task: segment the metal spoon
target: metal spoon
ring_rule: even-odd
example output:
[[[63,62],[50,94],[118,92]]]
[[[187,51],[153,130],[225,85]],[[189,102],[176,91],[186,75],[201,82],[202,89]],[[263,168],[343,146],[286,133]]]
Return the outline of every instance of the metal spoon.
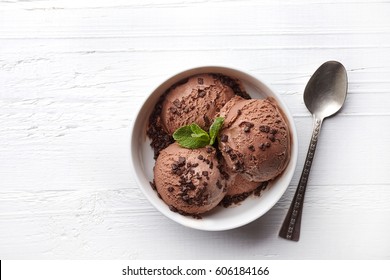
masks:
[[[310,79],[304,91],[304,101],[307,108],[313,116],[314,124],[311,140],[301,176],[292,203],[279,233],[279,236],[289,240],[299,241],[300,231],[302,212],[305,192],[312,163],[322,123],[324,119],[337,113],[341,108],[345,102],[347,91],[347,74],[343,65],[336,61],[328,61],[321,65],[316,71]]]

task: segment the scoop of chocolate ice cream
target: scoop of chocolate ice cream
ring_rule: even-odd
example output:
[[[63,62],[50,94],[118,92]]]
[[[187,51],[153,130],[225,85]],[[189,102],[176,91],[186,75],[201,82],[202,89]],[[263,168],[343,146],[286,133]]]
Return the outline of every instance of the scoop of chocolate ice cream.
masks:
[[[245,194],[249,195],[261,184],[260,182],[250,181],[246,180],[241,174],[238,173],[231,176],[227,184],[227,191],[226,195],[229,196],[235,196]]]
[[[234,173],[239,173],[245,180],[258,182],[262,182],[270,180],[281,174],[288,164],[290,156],[290,134],[289,129],[282,112],[273,99],[254,99],[246,100],[239,97],[234,97],[225,106],[221,111],[220,115],[225,118],[224,124],[220,132],[219,141],[219,147],[226,162],[227,169]]]
[[[206,212],[217,206],[224,196],[226,192],[226,182],[222,177],[218,167],[218,162],[216,156],[216,151],[213,147],[209,146],[197,149],[189,149],[180,147],[176,142],[161,151],[156,161],[154,169],[154,180],[157,191],[165,203],[169,206],[172,211],[176,211],[182,214],[198,215]]]
[[[162,105],[161,116],[162,125],[168,134],[172,134],[179,127],[193,123],[197,123],[201,128],[207,130],[214,120],[215,116],[226,103],[230,99],[235,95],[234,91],[220,80],[217,75],[207,74],[199,74],[194,76],[189,77],[185,83],[181,83],[171,89],[166,96]]]

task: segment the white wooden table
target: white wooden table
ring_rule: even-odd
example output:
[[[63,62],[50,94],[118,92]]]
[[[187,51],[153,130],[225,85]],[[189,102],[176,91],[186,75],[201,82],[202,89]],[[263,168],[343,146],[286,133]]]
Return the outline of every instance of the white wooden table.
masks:
[[[0,1],[0,258],[5,259],[246,259],[390,259],[390,1],[315,0],[281,1],[156,0],[116,1],[11,1]],[[129,126],[147,94],[166,78],[179,71],[199,65],[223,65],[244,70],[262,79],[281,95],[293,114],[299,137],[299,152],[298,165],[289,189],[274,208],[255,222],[238,229],[221,232],[204,232],[183,227],[166,218],[151,206],[137,186],[129,169]],[[305,200],[301,240],[297,243],[278,238],[278,232],[296,188],[311,135],[311,116],[304,106],[302,94],[310,75],[326,60],[339,60],[348,69],[349,89],[345,107],[336,117],[326,120],[321,134]]]

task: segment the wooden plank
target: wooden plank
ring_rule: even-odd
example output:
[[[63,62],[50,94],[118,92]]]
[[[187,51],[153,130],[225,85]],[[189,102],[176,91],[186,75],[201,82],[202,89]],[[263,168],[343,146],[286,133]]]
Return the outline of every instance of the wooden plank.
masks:
[[[16,193],[7,195],[8,201],[0,198],[1,204],[14,207],[15,212],[0,215],[0,228],[11,228],[15,231],[0,231],[1,240],[8,240],[1,243],[1,255],[10,258],[57,258],[118,258],[167,259],[171,258],[196,259],[208,258],[215,259],[235,258],[262,259],[315,259],[344,258],[355,259],[388,258],[389,243],[384,243],[390,223],[386,218],[390,210],[388,204],[390,194],[388,186],[373,186],[377,191],[368,191],[366,186],[336,186],[325,188],[321,186],[309,188],[303,219],[303,235],[299,243],[292,243],[278,238],[277,233],[286,210],[283,200],[263,217],[247,226],[234,230],[222,232],[205,232],[189,229],[176,224],[150,208],[141,206],[134,200],[135,206],[127,202],[133,198],[133,193],[128,191],[85,192],[81,191],[59,192]],[[57,204],[55,211],[46,211],[46,206],[52,207]],[[41,212],[32,204],[40,202]],[[372,198],[377,202],[381,210],[373,205]],[[333,244],[330,249],[322,244]],[[347,247],[351,250],[341,249]]]

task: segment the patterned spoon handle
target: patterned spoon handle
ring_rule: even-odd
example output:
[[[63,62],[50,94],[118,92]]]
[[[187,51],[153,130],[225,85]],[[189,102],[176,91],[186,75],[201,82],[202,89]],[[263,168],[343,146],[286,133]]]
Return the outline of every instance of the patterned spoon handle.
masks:
[[[313,131],[308,151],[301,176],[292,202],[288,212],[281,228],[279,235],[281,237],[289,240],[298,241],[300,236],[301,221],[303,206],[305,192],[311,167],[317,144],[318,138],[323,120],[315,118]]]

